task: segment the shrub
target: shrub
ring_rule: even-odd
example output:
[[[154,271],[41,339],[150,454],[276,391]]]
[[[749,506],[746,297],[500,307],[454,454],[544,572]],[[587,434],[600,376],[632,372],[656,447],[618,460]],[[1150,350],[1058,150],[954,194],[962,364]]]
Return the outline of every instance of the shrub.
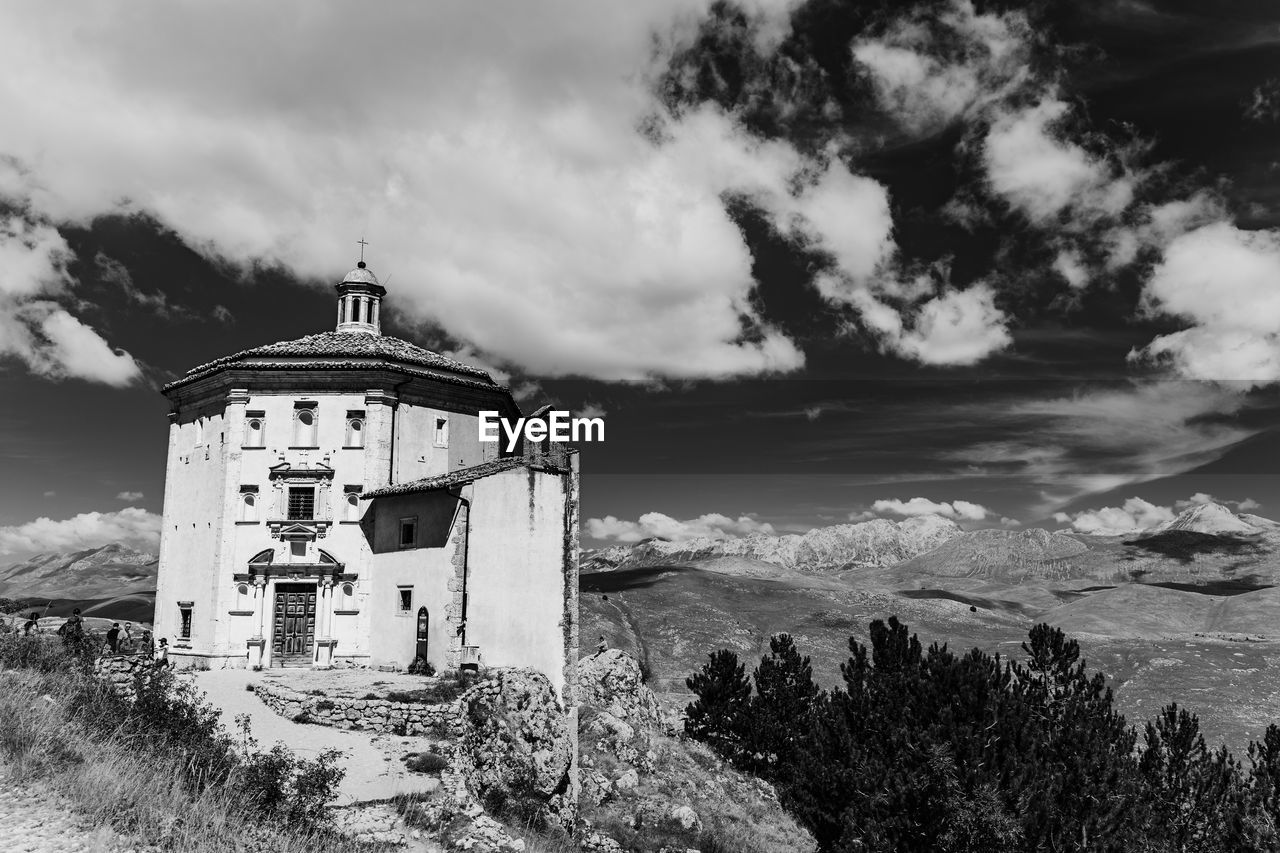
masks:
[[[341,752],[335,749],[325,750],[312,760],[300,759],[282,744],[277,743],[268,752],[255,754],[248,758],[238,770],[236,783],[244,798],[262,818],[311,828],[327,821],[326,806],[345,772],[336,765]]]
[[[315,703],[315,709],[324,711],[333,710],[336,706],[332,700],[327,699],[323,699]]]
[[[434,665],[418,656],[410,665],[407,670],[407,673],[428,676],[433,676],[437,673]]]
[[[411,754],[405,761],[408,770],[419,773],[438,773],[450,767],[450,761],[439,753],[429,752]]]
[[[247,813],[255,819],[289,823],[307,831],[324,823],[324,811],[344,773],[336,764],[339,753],[329,750],[308,761],[297,758],[280,744],[265,753],[256,752],[245,714],[238,721],[242,738],[238,743],[220,724],[220,711],[209,704],[191,682],[177,680],[169,669],[147,669],[135,673],[132,700],[119,695],[109,684],[86,671],[82,642],[60,642],[49,636],[21,637],[0,637],[0,659],[8,665],[23,666],[37,674],[36,690],[50,692],[50,703],[63,717],[61,728],[80,732],[97,744],[112,745],[145,763],[175,767],[179,784],[195,797],[217,787],[244,797]],[[66,738],[46,735],[41,739],[21,726],[0,725],[0,749],[12,757],[36,752],[40,760],[62,768],[83,759]]]

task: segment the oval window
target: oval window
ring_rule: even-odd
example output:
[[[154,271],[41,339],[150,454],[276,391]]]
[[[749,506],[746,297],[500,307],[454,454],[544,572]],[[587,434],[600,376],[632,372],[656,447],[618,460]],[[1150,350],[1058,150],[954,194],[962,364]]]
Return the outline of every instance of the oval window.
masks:
[[[242,597],[247,597],[249,594],[249,589],[246,584],[242,584],[237,587],[238,594]]]
[[[354,595],[354,588],[352,584],[346,583],[341,588],[343,596],[349,598]]]
[[[301,409],[298,414],[298,421],[305,426],[310,426],[313,421],[313,413],[308,409]]]

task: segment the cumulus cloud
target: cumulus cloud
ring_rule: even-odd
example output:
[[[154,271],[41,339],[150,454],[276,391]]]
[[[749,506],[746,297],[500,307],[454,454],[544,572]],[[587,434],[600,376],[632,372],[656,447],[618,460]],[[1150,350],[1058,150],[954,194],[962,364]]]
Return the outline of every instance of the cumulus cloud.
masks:
[[[1177,515],[1172,508],[1159,506],[1138,497],[1131,497],[1120,507],[1105,507],[1077,512],[1073,514],[1055,513],[1053,518],[1060,523],[1070,523],[1071,527],[1078,532],[1097,535],[1119,535],[1149,529],[1159,524],[1172,520]]]
[[[702,538],[717,539],[735,538],[754,534],[775,535],[776,531],[771,524],[743,514],[736,519],[717,513],[709,513],[690,520],[678,520],[658,511],[642,514],[637,521],[622,520],[612,515],[601,518],[591,518],[586,521],[586,531],[590,538],[600,540],[611,540],[623,543],[632,543],[651,538],[656,538],[676,542]]]
[[[876,241],[846,215],[886,216],[875,183],[836,168],[788,201],[789,182],[804,162],[790,145],[753,141],[729,116],[705,109],[665,123],[657,143],[634,130],[655,108],[642,73],[652,53],[652,34],[705,9],[701,0],[682,0],[618,7],[501,3],[485,10],[385,7],[376,15],[354,15],[344,7],[319,8],[300,1],[265,7],[247,2],[218,8],[151,3],[120,10],[32,3],[6,7],[0,26],[0,50],[29,73],[29,84],[0,92],[8,127],[0,161],[0,192],[54,222],[80,222],[109,211],[146,211],[205,254],[236,262],[263,260],[326,283],[352,263],[354,237],[368,235],[372,268],[395,277],[389,305],[411,320],[431,320],[500,363],[519,364],[533,373],[627,379],[655,376],[724,376],[794,370],[804,362],[795,344],[760,318],[751,306],[751,256],[721,199],[725,194],[773,195],[780,215],[797,216],[852,267],[874,262]],[[334,56],[378,56],[378,62],[334,63]],[[775,13],[789,4],[760,3],[760,12]]]
[[[145,550],[155,550],[159,544],[161,516],[136,507],[129,507],[116,512],[92,512],[80,514],[68,519],[58,520],[43,517],[21,525],[0,527],[0,554],[20,553],[68,551],[118,543]]]
[[[992,125],[983,143],[983,159],[991,189],[1036,225],[1066,225],[1087,223],[1103,216],[1116,217],[1133,201],[1135,188],[1135,179],[1107,160],[1092,154],[1065,136],[1059,129],[1070,108],[1063,100],[1046,97],[1032,107],[1003,114]],[[1068,211],[1075,215],[1065,218],[1061,215]]]
[[[1245,512],[1255,509],[1260,508],[1261,504],[1251,498],[1241,500],[1221,499],[1204,492],[1194,493],[1189,499],[1176,501],[1174,505],[1175,510],[1181,511],[1190,507],[1212,503],[1234,507],[1237,512]]]
[[[916,134],[931,132],[969,115],[1019,89],[1030,78],[1029,49],[1034,37],[1025,15],[1019,12],[978,14],[969,0],[958,0],[940,11],[931,8],[928,17],[922,12],[896,20],[881,35],[857,38],[852,45],[853,56],[870,76],[880,105],[908,129]],[[944,43],[951,49],[944,54],[940,47]]]
[[[902,313],[866,292],[853,293],[852,302],[860,307],[863,322],[877,337],[884,348],[906,358],[932,365],[971,365],[1008,346],[1013,341],[1007,327],[1008,317],[994,304],[995,292],[986,284],[977,284],[965,290],[950,290],[919,305],[910,316],[911,326],[905,325]]]
[[[76,378],[116,386],[125,386],[139,379],[141,375],[139,364],[129,354],[111,347],[98,332],[70,314],[56,299],[68,295],[74,281],[67,271],[67,265],[73,255],[64,238],[52,226],[15,215],[0,218],[0,268],[5,272],[0,278],[0,357],[14,358],[24,363],[31,372],[52,379]]]
[[[898,499],[884,499],[875,501],[872,505],[872,510],[877,513],[890,514],[908,517],[934,515],[955,520],[982,521],[991,513],[987,508],[979,504],[963,500],[945,501],[934,501],[921,497],[915,497],[905,501]]]
[[[1204,380],[1243,380],[1252,386],[1280,381],[1280,248],[1280,231],[1246,231],[1226,222],[1216,222],[1178,236],[1169,245],[1146,286],[1143,297],[1147,311],[1181,318],[1190,324],[1188,328],[1155,338],[1148,346],[1131,354],[1134,360],[1148,359],[1171,364],[1181,375]]]
[[[144,494],[139,491],[121,491],[116,496],[117,499],[125,502],[134,503],[140,501],[144,498]]]
[[[888,192],[833,154],[815,162],[784,141],[755,139],[729,115],[707,105],[671,117],[653,99],[646,76],[656,44],[678,45],[707,0],[666,0],[614,9],[555,1],[551,6],[505,1],[484,10],[389,7],[361,16],[296,0],[265,7],[247,2],[214,8],[146,2],[123,15],[97,8],[19,2],[0,23],[0,48],[38,83],[0,91],[9,130],[0,153],[0,194],[54,222],[82,222],[107,211],[145,211],[199,250],[222,261],[279,263],[299,276],[327,283],[352,262],[354,236],[369,236],[371,265],[384,278],[395,272],[388,308],[410,323],[434,322],[493,365],[549,376],[584,375],[608,380],[763,374],[796,370],[805,362],[797,344],[759,315],[752,300],[752,257],[723,200],[729,196],[751,198],[781,232],[829,254],[844,287],[902,296],[903,287],[883,275],[895,252]],[[979,15],[962,1],[937,24],[970,41],[947,69],[907,55],[924,47],[916,20],[856,46],[888,101],[903,101],[921,74],[929,103],[903,103],[902,109],[946,118],[1020,79],[1027,29],[1024,17]],[[905,332],[891,339],[890,351],[933,364],[968,364],[1007,343],[1001,320],[982,291],[965,296],[931,290],[912,295],[899,310]],[[753,0],[765,51],[777,44],[795,0]],[[181,310],[133,287],[110,258],[98,262],[136,304],[158,312]],[[333,63],[333,55],[377,55],[378,62]],[[860,310],[868,304],[832,291],[831,299]],[[977,323],[985,323],[970,346],[955,343]]]

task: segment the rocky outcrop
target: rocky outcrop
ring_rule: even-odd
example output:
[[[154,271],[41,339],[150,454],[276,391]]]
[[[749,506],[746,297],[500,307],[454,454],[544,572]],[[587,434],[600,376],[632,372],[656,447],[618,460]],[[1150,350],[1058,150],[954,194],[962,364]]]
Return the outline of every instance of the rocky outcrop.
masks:
[[[579,665],[579,699],[582,704],[592,706],[596,711],[598,724],[612,730],[614,735],[628,741],[634,736],[636,728],[675,733],[675,720],[661,706],[652,690],[645,684],[640,666],[636,660],[621,650],[608,649],[582,659]]]
[[[509,803],[517,799],[519,808],[537,810],[547,822],[566,827],[572,826],[576,804],[572,800],[576,788],[571,777],[576,739],[568,728],[569,719],[546,676],[532,669],[504,669],[469,690],[461,699],[464,711],[460,753],[466,758],[462,768],[470,787],[482,800]]]
[[[617,546],[599,551],[584,560],[584,571],[603,571],[672,562],[686,562],[730,556],[759,560],[792,569],[812,571],[829,571],[850,567],[884,567],[909,559],[934,548],[959,534],[961,530],[953,521],[936,516],[923,516],[896,522],[880,519],[813,529],[806,533],[775,536],[762,534],[730,539],[699,538],[678,542],[653,539],[630,546]]]
[[[814,840],[783,811],[774,791],[766,782],[739,774],[699,744],[673,736],[674,718],[663,709],[642,678],[639,663],[620,650],[606,650],[579,661],[581,770],[580,823],[575,837],[581,850],[599,853],[621,853],[625,848],[610,834],[627,838],[629,848],[677,851],[704,849],[738,850],[747,847],[742,842],[749,838],[750,848],[769,853],[798,853],[815,849]]]

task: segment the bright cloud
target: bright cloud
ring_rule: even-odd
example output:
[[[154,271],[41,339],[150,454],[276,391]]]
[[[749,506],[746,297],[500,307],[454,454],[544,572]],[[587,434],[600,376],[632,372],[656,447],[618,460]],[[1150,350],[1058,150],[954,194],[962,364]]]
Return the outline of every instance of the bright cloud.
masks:
[[[709,513],[690,520],[680,521],[658,511],[642,514],[637,521],[621,520],[614,516],[588,519],[586,523],[587,534],[591,539],[617,541],[623,543],[632,543],[651,538],[677,542],[703,538],[716,539],[735,538],[754,534],[775,535],[775,530],[771,524],[743,515],[736,519],[717,513]]]
[[[1176,514],[1172,508],[1159,506],[1138,497],[1131,497],[1120,507],[1104,507],[1070,514],[1059,512],[1053,516],[1055,521],[1071,524],[1072,529],[1082,533],[1098,535],[1118,535],[1145,530],[1174,519]]]
[[[141,549],[154,551],[158,547],[161,527],[161,516],[136,507],[129,507],[116,512],[92,512],[80,514],[68,519],[58,520],[42,517],[22,525],[0,527],[0,553],[58,552],[89,548],[118,543]]]
[[[908,500],[892,499],[877,500],[872,505],[872,510],[877,513],[890,514],[909,517],[916,516],[935,515],[950,519],[978,521],[985,520],[991,511],[982,505],[962,500],[936,502],[922,497],[915,497]]]
[[[794,343],[759,318],[747,297],[753,285],[750,253],[721,201],[728,192],[769,198],[778,215],[794,218],[853,269],[866,269],[884,250],[888,208],[879,185],[836,167],[792,198],[790,181],[806,163],[790,145],[754,141],[727,116],[708,109],[664,123],[656,143],[634,129],[656,110],[642,73],[651,59],[652,37],[706,9],[700,0],[616,6],[506,2],[486,8],[387,7],[370,16],[298,1],[265,7],[251,2],[213,7],[151,3],[111,9],[91,4],[7,6],[0,24],[0,47],[26,81],[0,92],[7,130],[0,155],[0,194],[55,222],[83,222],[103,212],[145,210],[206,254],[236,262],[266,260],[327,283],[352,263],[355,237],[368,236],[373,269],[394,276],[391,306],[414,320],[431,320],[499,363],[521,365],[534,373],[628,379],[656,376],[724,376],[795,370],[804,360]],[[93,378],[115,382],[129,366],[118,358]],[[787,2],[754,4],[768,19]],[[339,56],[378,56],[378,62],[333,62]],[[62,317],[51,331],[69,337],[74,331]]]
[[[128,354],[112,348],[96,331],[73,316],[53,299],[67,295],[74,282],[66,269],[73,255],[65,240],[53,227],[11,215],[0,219],[0,268],[5,272],[0,278],[0,357],[17,358],[34,373],[52,379],[76,378],[117,386],[125,386],[137,380],[141,374],[138,363]]]
[[[948,8],[895,21],[880,37],[856,39],[852,47],[853,56],[870,75],[880,104],[912,133],[925,133],[937,130],[1017,90],[1030,76],[1029,47],[1034,38],[1024,13],[977,14],[971,1],[957,0]],[[940,55],[939,42],[946,40],[953,47],[949,55]]]
[[[1180,235],[1171,242],[1143,292],[1146,310],[1184,319],[1190,328],[1155,338],[1145,349],[1132,353],[1131,358],[1169,362],[1184,376],[1200,380],[1243,380],[1252,385],[1280,381],[1280,231],[1246,231],[1220,221]]]
[[[905,325],[902,313],[866,292],[854,293],[851,301],[860,308],[863,321],[887,349],[901,356],[929,365],[971,365],[1010,345],[1012,338],[1007,327],[1008,318],[994,303],[994,292],[988,285],[978,284],[964,290],[950,290],[923,303],[915,310],[910,328]]]
[[[117,499],[123,501],[131,503],[135,503],[142,500],[144,498],[144,494],[139,491],[121,491],[116,496]]]
[[[1135,180],[1104,159],[1094,156],[1056,130],[1069,113],[1069,105],[1053,97],[1047,97],[1030,108],[1003,114],[992,126],[984,142],[983,159],[991,189],[1037,225],[1066,224],[1079,220],[1090,221],[1101,216],[1117,216],[1133,201]],[[1070,209],[1074,218],[1063,221],[1060,216]]]

